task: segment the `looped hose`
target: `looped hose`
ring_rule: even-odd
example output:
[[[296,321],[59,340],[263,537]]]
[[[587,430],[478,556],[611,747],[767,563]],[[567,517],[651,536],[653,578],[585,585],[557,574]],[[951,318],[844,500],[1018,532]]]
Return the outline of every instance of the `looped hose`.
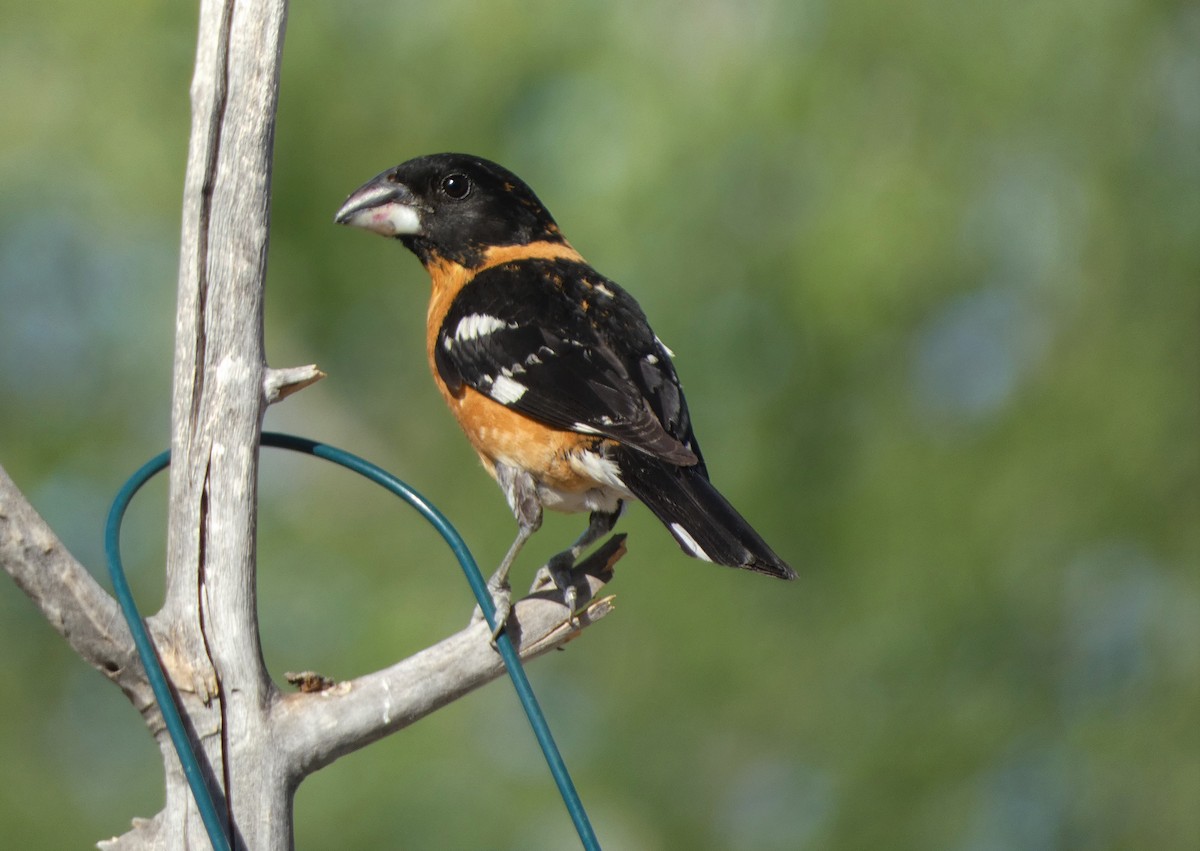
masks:
[[[170,464],[170,452],[161,453],[139,468],[117,493],[108,516],[105,531],[105,552],[113,587],[180,762],[213,847],[214,851],[231,851],[229,815],[215,802],[146,628],[132,596],[120,558],[119,541],[121,523],[132,498],[145,483]],[[454,553],[489,626],[495,631],[497,614],[487,584],[461,535],[441,512],[402,480],[372,463],[343,450],[305,438],[279,433],[263,432],[261,444],[309,454],[347,468],[373,481],[408,503],[438,531]],[[506,632],[501,631],[495,643],[585,850],[598,851],[600,846],[512,642]]]

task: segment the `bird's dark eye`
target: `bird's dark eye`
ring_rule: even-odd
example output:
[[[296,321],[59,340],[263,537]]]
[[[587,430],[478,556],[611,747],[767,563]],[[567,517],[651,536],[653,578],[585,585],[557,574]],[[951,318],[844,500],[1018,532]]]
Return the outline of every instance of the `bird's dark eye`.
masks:
[[[454,173],[443,178],[440,184],[440,191],[448,197],[455,200],[459,200],[466,197],[470,192],[472,188],[472,184],[470,180],[466,175],[459,173]]]

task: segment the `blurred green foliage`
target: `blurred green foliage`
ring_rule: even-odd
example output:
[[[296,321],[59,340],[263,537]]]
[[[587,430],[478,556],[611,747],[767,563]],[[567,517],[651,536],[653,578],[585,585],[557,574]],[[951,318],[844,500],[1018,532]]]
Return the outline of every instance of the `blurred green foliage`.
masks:
[[[398,245],[332,227],[332,211],[366,177],[419,153],[463,149],[499,160],[530,181],[583,254],[634,293],[674,351],[715,480],[803,575],[793,586],[689,561],[641,508],[622,521],[631,542],[615,583],[618,613],[530,671],[602,840],[612,849],[1195,849],[1200,843],[1200,16],[1194,4],[1143,0],[828,2],[343,3],[293,5],[280,96],[266,346],[275,366],[317,361],[331,377],[269,412],[267,426],[327,440],[379,461],[420,488],[458,523],[484,564],[499,559],[514,532],[511,517],[437,399],[423,359],[424,272]],[[176,249],[196,11],[190,4],[110,3],[102,16],[76,0],[7,6],[0,41],[0,460],[77,555],[100,573],[102,516],[120,481],[167,442]],[[294,457],[269,456],[262,472],[261,611],[270,668],[355,676],[422,647],[466,622],[470,595],[437,536],[390,498],[343,473]],[[297,794],[299,848],[572,848],[571,828],[508,687],[498,683],[309,779]],[[85,847],[161,807],[160,759],[136,712],[72,653],[13,586],[0,587],[0,835],[11,848]],[[136,502],[123,540],[145,607],[160,596],[164,486],[159,482]],[[550,518],[517,575],[576,535],[583,518]]]

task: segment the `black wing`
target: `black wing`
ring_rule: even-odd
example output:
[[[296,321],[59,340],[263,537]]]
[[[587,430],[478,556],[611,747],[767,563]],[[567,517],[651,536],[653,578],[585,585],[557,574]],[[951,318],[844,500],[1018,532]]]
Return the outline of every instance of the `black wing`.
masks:
[[[703,466],[680,385],[664,345],[656,338],[639,306],[623,289],[580,262],[532,259],[508,263],[482,271],[458,293],[443,321],[435,345],[435,362],[441,377],[453,391],[466,385],[513,409],[553,427],[605,436],[674,464]]]

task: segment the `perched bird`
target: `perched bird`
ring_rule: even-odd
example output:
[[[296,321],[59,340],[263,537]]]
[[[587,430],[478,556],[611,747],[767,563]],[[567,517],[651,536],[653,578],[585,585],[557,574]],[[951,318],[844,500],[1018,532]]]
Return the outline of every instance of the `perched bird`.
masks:
[[[669,348],[655,335],[638,303],[620,286],[596,272],[564,238],[552,216],[524,182],[503,167],[479,157],[450,153],[418,157],[385,171],[353,192],[336,215],[336,221],[400,240],[421,261],[433,280],[428,312],[426,350],[436,384],[488,472],[499,484],[518,523],[518,534],[491,582],[493,590],[507,589],[507,573],[523,544],[541,524],[543,509],[590,513],[590,523],[580,539],[548,563],[552,578],[573,604],[570,570],[583,550],[612,529],[627,499],[639,499],[661,520],[688,556],[792,580],[796,574],[710,483]]]

